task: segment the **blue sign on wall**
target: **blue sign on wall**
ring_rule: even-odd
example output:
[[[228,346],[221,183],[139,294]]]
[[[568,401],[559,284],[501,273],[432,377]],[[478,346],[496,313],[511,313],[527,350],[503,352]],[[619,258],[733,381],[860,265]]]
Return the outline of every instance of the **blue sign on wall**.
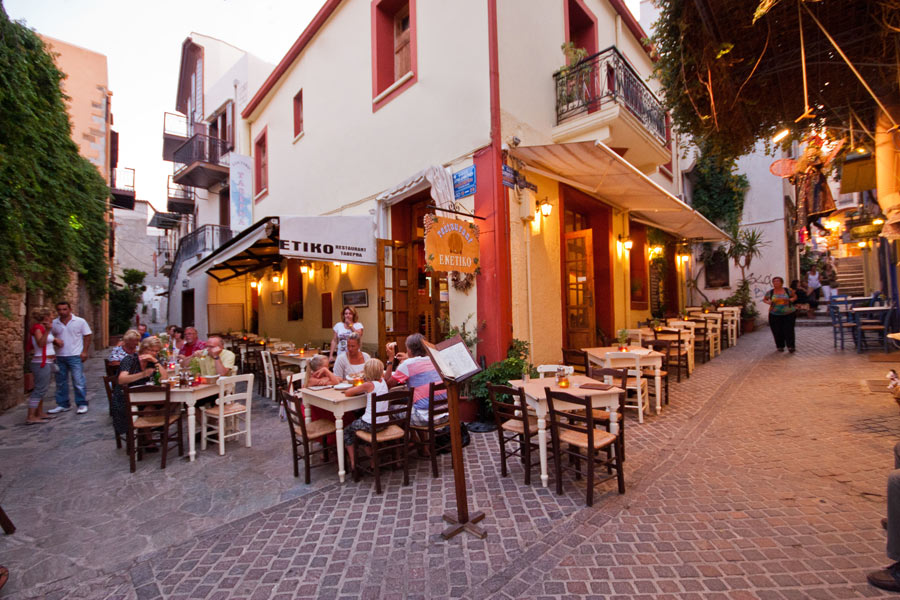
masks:
[[[475,165],[471,165],[453,174],[454,198],[459,199],[474,194],[476,190],[476,172]]]
[[[517,173],[511,166],[503,164],[502,167],[503,185],[510,188],[515,188],[516,182]]]

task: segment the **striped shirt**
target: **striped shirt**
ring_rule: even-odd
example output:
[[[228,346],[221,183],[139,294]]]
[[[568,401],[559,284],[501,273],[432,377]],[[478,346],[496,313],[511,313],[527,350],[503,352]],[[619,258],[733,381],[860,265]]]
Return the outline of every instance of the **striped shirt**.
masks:
[[[430,359],[426,357],[410,357],[399,365],[397,369],[393,374],[394,379],[400,384],[405,384],[409,387],[414,389],[414,408],[428,410],[429,390],[429,383],[442,383],[441,378]],[[436,393],[436,398],[444,398],[446,394],[445,390]]]

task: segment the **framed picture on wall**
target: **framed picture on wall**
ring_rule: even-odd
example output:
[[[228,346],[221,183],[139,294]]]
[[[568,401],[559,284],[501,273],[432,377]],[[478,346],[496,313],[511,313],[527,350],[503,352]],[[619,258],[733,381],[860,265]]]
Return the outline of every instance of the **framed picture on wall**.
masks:
[[[348,290],[342,292],[342,302],[343,306],[364,307],[368,307],[369,303],[368,298],[368,289],[362,289],[360,290]]]
[[[271,292],[271,303],[274,305],[280,305],[284,303],[284,292],[285,291],[281,290]]]

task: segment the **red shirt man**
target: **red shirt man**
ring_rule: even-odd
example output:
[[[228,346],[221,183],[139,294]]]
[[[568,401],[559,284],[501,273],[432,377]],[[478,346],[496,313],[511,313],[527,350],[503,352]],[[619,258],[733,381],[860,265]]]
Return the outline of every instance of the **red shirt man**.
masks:
[[[185,342],[182,348],[179,352],[179,358],[184,362],[188,362],[183,359],[189,359],[194,353],[206,348],[206,344],[202,341],[197,338],[199,338],[197,330],[193,327],[186,327],[184,330],[184,336]]]

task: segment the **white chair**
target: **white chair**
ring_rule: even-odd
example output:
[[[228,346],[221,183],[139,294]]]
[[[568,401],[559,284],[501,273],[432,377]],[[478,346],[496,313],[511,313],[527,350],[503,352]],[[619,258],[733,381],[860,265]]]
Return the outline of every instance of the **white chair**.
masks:
[[[574,371],[574,367],[570,366],[555,364],[544,364],[542,365],[538,365],[536,368],[539,374],[539,378],[543,379],[547,373],[554,375],[559,368],[565,369],[566,375],[567,377],[573,375]]]
[[[305,370],[301,370],[300,372],[289,374],[286,379],[287,385],[287,389],[286,391],[289,395],[300,398],[301,396],[301,391],[305,378]],[[283,403],[280,403],[279,414],[282,421],[286,420],[287,417],[285,408]]]
[[[633,342],[638,345],[642,345],[642,339],[643,335],[640,329],[625,329],[628,336],[629,342]]]
[[[225,438],[245,435],[245,447],[251,447],[251,410],[254,376],[250,374],[227,377],[222,377],[218,379],[219,395],[214,406],[201,408],[201,449],[205,450],[210,440],[218,443],[218,455],[225,455]],[[245,389],[239,392],[236,390],[239,383],[245,383]],[[244,426],[242,430],[238,426],[242,420]],[[227,421],[231,421],[230,428]]]
[[[648,380],[642,377],[641,364],[641,355],[631,352],[610,352],[605,355],[604,368],[619,369],[628,368],[627,390],[634,390],[636,394],[636,403],[630,404],[626,394],[626,407],[638,409],[639,423],[643,423],[645,409],[649,415],[650,408]]]
[[[274,367],[270,351],[264,350],[260,352],[263,365],[263,371],[265,378],[265,396],[274,401],[276,397],[276,381]]]

